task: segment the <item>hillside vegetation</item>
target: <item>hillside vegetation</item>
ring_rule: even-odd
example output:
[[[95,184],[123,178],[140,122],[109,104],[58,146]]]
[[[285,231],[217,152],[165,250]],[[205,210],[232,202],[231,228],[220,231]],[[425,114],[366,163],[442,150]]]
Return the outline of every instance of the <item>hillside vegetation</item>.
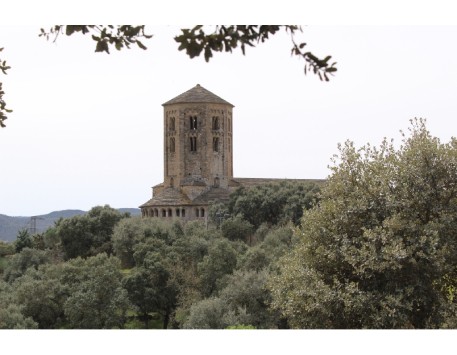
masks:
[[[32,236],[22,230],[15,243],[0,243],[0,328],[81,329],[117,328],[258,329],[298,328],[343,329],[455,328],[457,324],[456,302],[457,266],[457,139],[444,144],[428,133],[423,120],[414,120],[399,149],[386,139],[379,147],[365,146],[357,149],[350,141],[343,144],[333,162],[332,174],[323,186],[285,182],[237,190],[227,204],[216,204],[211,207],[208,225],[198,221],[182,223],[178,220],[132,217],[106,206],[96,206],[86,214],[60,220],[45,232]]]
[[[32,227],[31,222],[31,217],[20,217],[22,216],[14,217],[0,214],[0,241],[14,241],[19,231],[23,229],[30,229]],[[68,218],[87,213],[87,211],[77,210],[64,210],[60,211],[55,211],[45,215],[36,216],[36,228],[38,232],[42,232],[54,225],[57,220],[61,218]],[[120,208],[119,212],[128,212],[132,215],[140,215],[140,210],[135,208]]]

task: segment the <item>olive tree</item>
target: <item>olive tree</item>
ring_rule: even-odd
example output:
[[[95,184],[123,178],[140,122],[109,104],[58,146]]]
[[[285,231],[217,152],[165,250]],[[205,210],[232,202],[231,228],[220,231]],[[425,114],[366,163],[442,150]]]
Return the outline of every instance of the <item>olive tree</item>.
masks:
[[[349,141],[340,147],[340,155],[336,156],[332,174],[323,190],[319,206],[305,212],[300,227],[295,233],[296,242],[290,252],[279,261],[279,273],[271,278],[269,285],[273,296],[272,306],[288,318],[290,326],[297,328],[437,328],[451,324],[455,321],[454,305],[444,290],[452,286],[457,265],[457,138],[445,144],[430,134],[423,119],[412,120],[409,136],[405,133],[400,149],[386,139],[378,148],[367,145],[358,149]]]

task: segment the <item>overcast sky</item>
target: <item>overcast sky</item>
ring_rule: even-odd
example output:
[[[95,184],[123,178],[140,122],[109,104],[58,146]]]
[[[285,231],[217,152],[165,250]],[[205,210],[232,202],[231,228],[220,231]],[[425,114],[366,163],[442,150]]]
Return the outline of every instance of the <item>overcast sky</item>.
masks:
[[[234,105],[234,175],[238,177],[291,178],[327,178],[331,156],[337,152],[337,143],[350,139],[360,146],[366,143],[379,144],[383,137],[400,139],[399,130],[407,130],[410,118],[426,117],[429,130],[444,142],[457,133],[457,27],[433,26],[306,26],[299,38],[308,43],[307,48],[318,56],[330,55],[337,63],[338,73],[328,82],[322,82],[313,74],[303,75],[303,61],[290,57],[291,39],[284,32],[255,48],[248,48],[247,53],[216,54],[208,64],[201,58],[191,59],[178,50],[173,38],[179,31],[179,26],[148,26],[147,30],[155,36],[144,42],[149,50],[132,49],[106,54],[94,53],[95,43],[87,36],[60,37],[55,44],[38,37],[40,26],[0,28],[0,46],[5,48],[0,57],[12,67],[0,80],[4,83],[5,101],[13,111],[0,133],[0,214],[30,216],[65,209],[88,209],[101,203],[117,207],[137,207],[151,198],[151,187],[163,181],[163,103],[199,84]]]

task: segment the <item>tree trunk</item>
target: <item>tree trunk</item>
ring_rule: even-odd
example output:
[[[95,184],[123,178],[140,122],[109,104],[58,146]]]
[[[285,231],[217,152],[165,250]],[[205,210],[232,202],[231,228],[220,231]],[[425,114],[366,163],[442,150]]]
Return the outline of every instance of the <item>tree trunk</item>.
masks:
[[[167,311],[164,316],[163,321],[163,329],[168,329],[168,326],[170,318],[170,313]]]

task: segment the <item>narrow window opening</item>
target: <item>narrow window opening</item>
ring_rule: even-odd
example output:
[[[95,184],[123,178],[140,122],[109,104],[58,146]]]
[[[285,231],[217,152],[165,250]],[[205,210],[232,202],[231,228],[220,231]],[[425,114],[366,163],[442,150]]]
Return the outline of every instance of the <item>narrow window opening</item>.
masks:
[[[176,216],[179,217],[180,217],[180,209],[176,209]]]
[[[170,120],[169,125],[169,129],[170,131],[174,131],[175,129],[175,117],[171,117]]]
[[[214,187],[219,187],[220,183],[220,181],[219,177],[216,177],[214,180]]]
[[[228,151],[231,152],[231,138],[228,138]]]
[[[176,138],[172,137],[170,139],[170,146],[169,148],[171,153],[174,153],[175,151],[175,139]]]
[[[170,209],[168,209],[168,217],[172,217],[172,210]]]
[[[195,116],[191,116],[190,119],[190,129],[192,130],[196,130],[197,128],[197,117]]]
[[[174,179],[172,176],[170,179],[170,187],[174,187]]]
[[[220,117],[214,116],[216,117],[212,117],[212,129],[214,130],[218,130],[220,129],[219,118]]]
[[[205,211],[202,207],[201,210],[200,216],[203,217],[205,216]]]
[[[161,210],[162,214],[162,217],[166,217],[166,210],[164,209]]]
[[[185,217],[185,209],[182,209],[182,214],[181,212],[182,217]]]
[[[214,152],[218,152],[219,150],[219,138],[217,137],[213,137],[213,150]]]
[[[197,151],[197,138],[195,137],[190,137],[190,151]]]

